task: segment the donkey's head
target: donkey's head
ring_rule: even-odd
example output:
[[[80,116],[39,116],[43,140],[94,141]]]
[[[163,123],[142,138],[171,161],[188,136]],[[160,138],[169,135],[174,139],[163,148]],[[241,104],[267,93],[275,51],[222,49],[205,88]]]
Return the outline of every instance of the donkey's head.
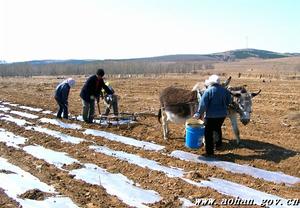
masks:
[[[247,125],[250,121],[250,117],[252,110],[252,98],[259,94],[262,91],[260,90],[256,93],[248,93],[245,88],[245,86],[242,87],[228,88],[233,96],[234,97],[233,102],[233,107],[236,112],[239,113],[240,117],[240,121],[245,125]]]

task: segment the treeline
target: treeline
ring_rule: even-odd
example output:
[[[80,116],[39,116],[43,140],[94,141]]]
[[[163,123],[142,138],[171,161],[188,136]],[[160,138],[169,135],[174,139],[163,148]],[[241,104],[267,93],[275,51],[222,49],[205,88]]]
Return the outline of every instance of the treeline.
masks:
[[[80,64],[68,63],[57,63],[37,64],[33,64],[29,62],[16,63],[8,64],[0,64],[0,77],[15,76],[21,76],[28,77],[33,76],[62,75],[82,75],[91,74],[95,73],[96,69],[100,68],[104,68],[107,74],[151,74],[174,73],[191,73],[196,72],[200,70],[207,69],[213,69],[214,67],[213,63],[207,62],[152,62],[130,61],[93,61],[85,63]]]

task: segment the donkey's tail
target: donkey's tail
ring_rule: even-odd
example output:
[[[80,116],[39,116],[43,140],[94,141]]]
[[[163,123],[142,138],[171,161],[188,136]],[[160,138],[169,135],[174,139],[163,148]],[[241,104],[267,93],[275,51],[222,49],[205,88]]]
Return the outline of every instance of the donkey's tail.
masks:
[[[161,115],[162,117],[161,107],[158,112],[158,122],[161,123]]]

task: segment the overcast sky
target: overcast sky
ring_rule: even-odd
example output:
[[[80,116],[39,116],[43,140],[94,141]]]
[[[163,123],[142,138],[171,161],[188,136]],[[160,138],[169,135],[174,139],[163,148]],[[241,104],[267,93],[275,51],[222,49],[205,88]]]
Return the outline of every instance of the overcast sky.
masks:
[[[203,54],[245,48],[252,48],[268,50],[279,52],[300,52],[300,1],[296,0],[0,0],[0,60],[5,60],[9,62],[18,61],[49,59],[111,59],[132,58],[176,54]]]

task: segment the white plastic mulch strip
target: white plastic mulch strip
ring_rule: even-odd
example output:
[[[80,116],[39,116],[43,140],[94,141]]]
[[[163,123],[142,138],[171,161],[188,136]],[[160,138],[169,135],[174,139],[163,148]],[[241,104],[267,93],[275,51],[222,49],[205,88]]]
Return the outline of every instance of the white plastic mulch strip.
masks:
[[[20,148],[19,145],[24,145],[27,140],[26,138],[19,136],[12,134],[14,133],[8,132],[4,129],[0,128],[0,142],[2,142],[6,143],[7,146],[11,146],[16,148]]]
[[[85,167],[79,169],[70,171],[69,174],[74,175],[76,179],[80,179],[88,183],[96,185],[103,186],[109,194],[115,195],[122,201],[130,206],[143,207],[148,207],[144,204],[154,203],[162,199],[161,198],[160,195],[156,192],[152,190],[147,190],[137,187],[134,182],[130,180],[125,176],[121,174],[116,174],[110,173],[103,169],[93,164],[81,164]],[[46,162],[55,166],[61,169],[64,164],[68,165],[74,163],[79,163],[79,161],[73,158],[68,156],[63,152],[58,152],[53,150],[47,149],[41,146],[31,146],[33,145],[23,147],[23,150],[37,158],[45,160]],[[14,184],[15,187],[18,188],[18,184]],[[14,134],[9,132],[5,132],[9,134]],[[69,207],[67,206],[60,206],[63,207]],[[43,207],[48,207],[46,206],[40,206]]]
[[[17,111],[10,111],[10,113],[21,116],[27,118],[31,119],[35,119],[39,118],[39,116],[23,112]]]
[[[83,168],[70,171],[70,175],[75,175],[75,179],[80,179],[90,184],[102,186],[105,188],[108,194],[115,195],[121,200],[125,203],[131,206],[145,207],[142,204],[150,203],[154,203],[160,200],[160,196],[155,191],[149,190],[145,190],[141,188],[135,186],[133,182],[123,175],[121,174],[114,174],[110,173],[103,169],[93,164],[82,164],[85,166]],[[31,154],[36,157],[56,166],[56,167],[61,168],[63,164],[71,164],[74,162],[79,163],[79,161],[68,156],[64,153],[51,150],[44,148],[40,146],[29,146],[23,148],[27,153]]]
[[[25,129],[28,130],[36,131],[42,133],[44,133],[59,139],[64,142],[72,143],[74,144],[78,144],[81,142],[85,141],[87,140],[77,137],[69,136],[69,135],[62,133],[61,132],[52,130],[38,126],[26,126]],[[26,121],[27,120],[19,119],[15,118],[8,115],[0,114],[0,120],[3,120],[15,123],[20,126],[23,126],[27,124],[32,124]]]
[[[139,166],[144,168],[148,167],[152,170],[161,171],[168,175],[170,177],[183,177],[184,175],[184,171],[180,170],[182,169],[172,168],[161,165],[155,161],[140,157],[140,156],[128,153],[121,151],[115,151],[103,146],[91,146],[88,148],[92,149],[97,152],[100,153],[107,155],[112,156],[117,158]]]
[[[19,104],[15,104],[8,102],[2,102],[3,105],[9,105],[15,107],[19,106],[17,105]]]
[[[0,111],[7,112],[11,110],[9,107],[6,107],[2,105],[0,105]]]
[[[48,123],[59,126],[63,128],[74,129],[79,129],[83,128],[78,124],[71,123],[73,124],[71,124],[62,122],[62,121],[55,119],[43,118],[42,117],[39,121],[43,123]]]
[[[66,134],[62,133],[61,132],[52,130],[38,126],[29,126],[25,127],[26,130],[30,130],[35,131],[49,135],[59,139],[64,142],[75,144],[79,144],[80,142],[87,141],[87,140],[77,137],[70,136]]]
[[[34,146],[30,145],[31,146],[26,146],[22,149],[25,151],[30,154],[39,159],[43,159],[47,162],[51,164],[53,164],[57,167],[61,169],[63,165],[69,165],[73,163],[80,163],[78,160],[71,158],[68,156],[67,157],[67,153],[54,151],[43,147],[38,145]],[[42,152],[45,155],[47,155],[47,157],[41,155]]]
[[[31,111],[36,112],[40,112],[44,110],[40,108],[34,108],[26,106],[19,106],[19,108]]]
[[[182,206],[180,207],[185,208],[197,206],[189,200],[185,198],[180,198],[178,199],[182,202]]]
[[[221,180],[223,179],[210,178],[210,181],[195,182],[185,178],[181,178],[187,182],[200,187],[209,187],[214,189],[223,194],[241,198],[242,199],[253,199],[257,204],[261,203],[263,198],[271,199],[272,200],[277,199],[283,202],[286,202],[286,200],[282,198],[252,189],[242,185],[230,182],[231,181]],[[103,132],[94,130],[90,130],[88,129],[86,133],[91,133],[88,131],[92,131],[92,134],[96,132],[96,136],[107,136],[107,132]],[[108,136],[109,135],[117,136],[122,138],[121,141],[123,141],[123,140],[122,136],[115,135],[108,132]],[[173,156],[178,155],[174,153],[173,151],[172,157]],[[171,175],[175,173],[167,173],[167,175]],[[123,154],[123,160],[125,160],[124,155],[126,155],[127,154]],[[135,140],[135,142],[140,142],[142,141]],[[165,168],[164,170],[165,174],[167,171]],[[150,167],[148,165],[147,167],[151,169],[151,164]],[[137,160],[134,164],[138,164]],[[114,156],[114,153],[109,155]],[[200,156],[196,155],[197,159]],[[127,161],[131,160],[128,157]],[[101,134],[100,135],[97,133],[101,132]],[[128,136],[124,138],[128,139]],[[156,164],[156,170],[158,166]],[[277,207],[275,206],[270,206],[273,207]]]
[[[189,179],[184,178],[183,175],[187,173],[183,171],[176,168],[169,168],[158,164],[154,161],[147,159],[135,156],[135,155],[119,151],[110,150],[110,149],[106,147],[92,146],[89,147],[97,152],[98,152],[115,157],[122,160],[135,164],[141,167],[146,167],[152,170],[161,171],[165,173],[169,177],[178,177],[190,184],[194,185],[198,187],[208,187],[213,189],[217,191],[222,194],[240,198],[245,200],[248,199],[253,199],[256,204],[260,205],[263,201],[261,200],[269,199],[273,200],[276,199],[282,201],[284,204],[287,200],[274,195],[269,194],[250,188],[246,186],[231,182],[226,180],[214,178],[209,178],[209,181],[203,180],[200,182],[196,182]]]
[[[249,166],[245,165],[241,165],[230,162],[224,161],[220,161],[212,158],[208,158],[198,155],[178,150],[174,150],[170,155],[176,158],[187,161],[199,163],[203,163],[221,168],[227,171],[229,171],[235,173],[245,174],[258,178],[264,179],[264,180],[273,182],[278,183],[295,184],[300,182],[300,178],[284,174],[285,173],[269,171]]]
[[[17,196],[21,195],[27,191],[34,189],[37,189],[43,192],[51,193],[54,194],[58,194],[53,187],[46,184],[40,181],[40,180],[29,173],[14,165],[10,163],[5,159],[0,157],[0,173],[0,186],[4,191],[7,195],[19,203],[24,208],[36,208],[45,207],[58,208],[62,207],[69,208],[74,208],[79,207],[74,204],[70,198],[57,195],[57,196],[46,198],[48,199],[42,200],[22,199]]]
[[[67,197],[55,196],[57,197],[50,197],[42,201],[32,200],[28,199],[19,201],[23,208],[78,208],[78,206],[77,205],[73,203],[71,199]]]
[[[296,177],[287,175],[283,173],[270,171],[265,170],[245,165],[241,165],[225,161],[219,161],[214,159],[208,158],[191,153],[186,152],[178,150],[176,150],[171,153],[171,156],[184,160],[199,163],[205,163],[209,165],[213,165],[231,172],[245,174],[252,176],[256,178],[261,178],[267,181],[278,183],[295,184],[300,182],[300,179]],[[120,142],[149,150],[153,150],[157,151],[162,149],[165,147],[147,142],[140,141],[129,137],[120,136],[110,133],[102,131],[88,129],[83,133],[90,134],[96,136],[101,136],[107,139]],[[38,127],[27,127],[27,129],[38,131],[53,136],[62,140],[63,141],[72,143],[77,144],[85,140],[81,138],[69,136],[65,134],[55,131],[44,128]],[[17,123],[19,125],[25,125],[28,121],[13,118],[7,115],[2,118],[0,113],[0,120],[5,120]]]
[[[109,140],[123,143],[129,145],[141,148],[145,150],[159,151],[165,148],[164,146],[163,146],[148,142],[137,140],[129,137],[121,136],[111,133],[103,131],[96,130],[90,129],[86,129],[83,133],[85,134],[102,137]]]
[[[157,202],[161,200],[160,195],[156,192],[152,190],[145,190],[134,185],[134,182],[130,180],[125,176],[121,174],[114,174],[110,173],[103,169],[93,164],[85,164],[85,167],[80,169],[70,171],[70,174],[75,175],[75,179],[80,179],[86,182],[91,184],[103,186],[106,190],[108,194],[115,195],[121,200],[125,203],[131,206],[142,207],[148,207],[144,204],[149,204]]]
[[[52,114],[53,112],[49,110],[45,110],[41,112],[44,114]]]
[[[27,120],[19,119],[15,118],[9,115],[1,114],[0,115],[0,120],[2,120],[14,123],[18,125],[19,126],[29,125],[33,123],[31,123],[26,121]]]

